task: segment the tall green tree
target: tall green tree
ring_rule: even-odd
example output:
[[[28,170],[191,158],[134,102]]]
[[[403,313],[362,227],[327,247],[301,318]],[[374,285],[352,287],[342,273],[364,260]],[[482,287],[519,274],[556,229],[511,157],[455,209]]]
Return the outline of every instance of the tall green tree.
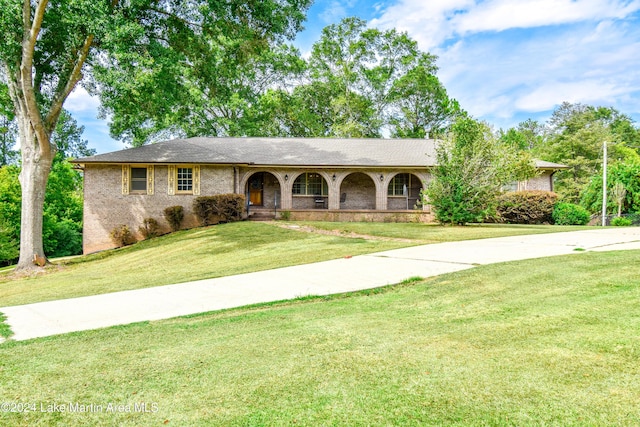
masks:
[[[392,137],[405,138],[425,138],[430,137],[434,138],[443,136],[450,124],[457,118],[466,115],[456,100],[449,97],[445,88],[436,76],[435,71],[429,63],[423,63],[429,58],[423,57],[418,60],[418,64],[394,82],[390,92],[389,124],[391,128]]]
[[[540,146],[544,144],[547,136],[547,130],[545,125],[531,119],[527,119],[526,121],[519,123],[517,127],[506,130],[500,130],[500,137],[504,142],[516,147],[520,150],[527,151],[535,151]]]
[[[607,213],[640,213],[640,162],[617,162],[609,167],[607,173]],[[582,192],[581,197],[581,205],[594,214],[600,213],[602,208],[602,198],[603,194],[602,187],[603,182],[602,171],[594,175]],[[615,197],[616,193],[615,188],[617,185],[619,188],[617,192],[620,198]],[[621,191],[620,187],[625,190]]]
[[[274,133],[288,136],[345,137],[379,137],[386,133],[396,137],[412,137],[423,138],[428,135],[437,136],[461,113],[458,103],[448,97],[445,89],[436,76],[435,56],[419,50],[416,42],[403,33],[392,30],[383,31],[368,27],[366,21],[351,17],[324,28],[320,40],[313,45],[303,79],[290,90],[270,91],[261,101],[261,111],[265,118],[266,134]]]
[[[5,165],[0,168],[0,265],[5,265],[13,263],[18,258],[19,252],[20,218],[21,198],[20,184],[18,179],[19,168],[15,165]]]
[[[504,143],[495,136],[487,124],[465,117],[457,120],[453,125],[449,134],[438,145],[436,151],[437,165],[431,171],[432,179],[426,191],[429,202],[434,207],[436,219],[441,223],[462,224],[481,221],[495,213],[496,201],[503,187],[510,182],[525,179],[535,174],[535,168],[531,157],[520,153],[515,147]]]
[[[628,117],[611,108],[597,107],[580,104],[563,103],[554,112],[548,123],[547,134],[542,144],[538,145],[533,151],[536,156],[551,161],[567,165],[569,169],[556,173],[556,190],[564,200],[573,203],[579,203],[583,191],[593,176],[601,171],[603,162],[602,155],[604,142],[608,142],[609,160],[614,163],[618,161],[627,162],[636,162],[640,160],[635,146],[639,132],[633,125],[633,121]]]
[[[11,101],[6,84],[0,84],[0,166],[4,166],[9,164],[13,164],[17,162],[18,152],[14,150],[17,140],[17,131],[14,120],[14,116]],[[0,76],[2,77],[4,73],[0,69]],[[1,78],[0,82],[5,80]]]
[[[329,25],[323,29],[320,40],[313,45],[309,63],[309,77],[312,81],[321,83],[331,89],[331,97],[324,99],[316,98],[316,102],[325,102],[332,113],[330,128],[326,131],[336,137],[378,137],[382,121],[382,107],[385,102],[387,82],[395,72],[395,59],[403,55],[416,53],[405,51],[410,46],[399,46],[398,52],[390,52],[388,47],[393,37],[391,32],[385,34],[375,29],[367,29],[366,21],[356,18],[345,18],[339,24]]]
[[[231,0],[223,2],[210,0],[168,0],[160,2],[153,0],[122,1],[116,0],[0,0],[0,63],[18,125],[22,164],[20,179],[22,190],[22,207],[19,269],[33,268],[33,256],[44,256],[42,233],[45,191],[56,149],[51,139],[63,109],[63,103],[82,80],[89,90],[100,95],[105,112],[111,114],[117,134],[129,133],[131,142],[140,143],[148,139],[147,122],[162,122],[163,117],[183,114],[188,105],[181,102],[184,91],[190,89],[183,78],[192,69],[215,68],[226,63],[243,63],[283,36],[291,36],[300,28],[309,0]],[[140,121],[143,111],[149,121]]]

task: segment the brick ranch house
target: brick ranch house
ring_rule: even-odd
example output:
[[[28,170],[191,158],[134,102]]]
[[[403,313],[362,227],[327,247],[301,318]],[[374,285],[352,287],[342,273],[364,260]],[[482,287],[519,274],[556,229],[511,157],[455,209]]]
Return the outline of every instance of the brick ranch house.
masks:
[[[75,161],[84,171],[84,253],[115,247],[109,233],[123,223],[136,233],[145,218],[154,218],[168,231],[163,212],[166,207],[181,205],[185,212],[184,228],[196,226],[198,221],[192,211],[193,200],[198,196],[231,193],[245,194],[249,203],[249,216],[270,213],[271,218],[285,210],[291,219],[305,219],[355,221],[431,221],[433,217],[428,206],[419,206],[420,191],[430,180],[429,168],[435,165],[435,140],[398,139],[223,138],[191,138],[172,140],[79,159]],[[553,173],[562,165],[538,161],[537,166],[541,171],[540,175],[526,182],[514,183],[513,189],[553,190]]]

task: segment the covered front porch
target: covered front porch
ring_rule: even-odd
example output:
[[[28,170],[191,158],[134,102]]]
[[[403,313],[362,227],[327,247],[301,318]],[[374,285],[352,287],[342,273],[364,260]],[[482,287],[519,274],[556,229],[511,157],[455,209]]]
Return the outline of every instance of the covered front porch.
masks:
[[[237,183],[237,192],[246,194],[249,205],[249,212],[270,211],[275,214],[284,211],[295,219],[316,219],[340,218],[334,220],[373,221],[381,219],[387,220],[394,215],[409,212],[413,213],[428,212],[428,206],[422,206],[420,193],[430,178],[426,168],[422,171],[412,170],[331,169],[327,170],[315,169],[260,169],[248,168],[239,172]]]

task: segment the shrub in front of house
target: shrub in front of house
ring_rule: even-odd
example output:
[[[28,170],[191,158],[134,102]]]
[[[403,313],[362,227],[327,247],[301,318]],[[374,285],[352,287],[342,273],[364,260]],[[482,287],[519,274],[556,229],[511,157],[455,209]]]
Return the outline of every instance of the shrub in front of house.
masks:
[[[212,196],[204,196],[196,198],[193,203],[193,210],[202,225],[210,225],[222,222],[231,222],[241,220],[245,211],[245,204],[246,200],[244,195],[238,194],[221,194]]]
[[[127,225],[118,225],[111,231],[110,236],[112,240],[117,247],[121,247],[130,245],[136,242],[136,239]]]
[[[143,236],[146,239],[157,237],[160,233],[158,221],[153,218],[145,218],[143,221],[143,225],[139,227],[139,231]]]
[[[173,232],[180,230],[182,222],[184,218],[184,210],[183,206],[171,206],[164,209],[164,216],[170,227]]]
[[[581,206],[570,203],[556,203],[553,212],[553,220],[556,225],[583,225],[587,224],[590,218],[589,212]]]
[[[525,191],[507,192],[501,195],[498,199],[496,221],[514,224],[536,224],[551,223],[553,220],[552,215],[558,197],[554,192],[546,191],[533,190],[531,191]]]
[[[282,210],[281,212],[280,210],[280,215],[279,219],[286,221],[289,221],[291,218],[291,211],[287,210]]]
[[[630,218],[624,217],[616,217],[611,220],[611,225],[614,226],[630,226],[634,223],[633,222]]]

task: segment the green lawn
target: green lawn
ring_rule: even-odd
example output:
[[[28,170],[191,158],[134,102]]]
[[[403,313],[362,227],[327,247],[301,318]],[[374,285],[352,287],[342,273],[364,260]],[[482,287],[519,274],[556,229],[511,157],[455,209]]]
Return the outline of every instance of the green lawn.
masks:
[[[640,277],[637,273],[640,250],[602,253],[579,253],[574,255],[491,265],[379,290],[322,298],[307,299],[79,333],[0,345],[0,402],[35,404],[36,413],[0,413],[0,425],[95,426],[177,425],[181,426],[398,425],[520,426],[535,425],[590,426],[636,426],[640,419]],[[39,412],[70,404],[103,405],[99,413]],[[110,404],[129,405],[130,413],[107,412]],[[134,404],[147,403],[148,413],[135,412]]]
[[[578,229],[576,227],[487,225],[463,227],[448,227],[420,224],[389,224],[311,223],[314,227],[347,231],[382,237],[400,237],[409,241],[372,240],[308,233],[282,228],[270,223],[241,222],[179,232],[139,243],[131,247],[63,261],[57,266],[52,267],[47,274],[31,278],[16,279],[7,273],[0,275],[0,307],[149,287],[231,275],[332,259],[419,244],[455,240],[473,239],[521,234],[545,233]],[[296,227],[306,223],[290,223]]]
[[[308,226],[325,230],[335,230],[345,234],[353,233],[392,238],[415,239],[426,244],[453,241],[469,240],[516,235],[539,234],[566,231],[575,231],[588,229],[583,226],[563,226],[529,225],[483,224],[475,224],[464,226],[445,226],[433,224],[407,223],[377,223],[355,222],[295,222],[291,224]]]

